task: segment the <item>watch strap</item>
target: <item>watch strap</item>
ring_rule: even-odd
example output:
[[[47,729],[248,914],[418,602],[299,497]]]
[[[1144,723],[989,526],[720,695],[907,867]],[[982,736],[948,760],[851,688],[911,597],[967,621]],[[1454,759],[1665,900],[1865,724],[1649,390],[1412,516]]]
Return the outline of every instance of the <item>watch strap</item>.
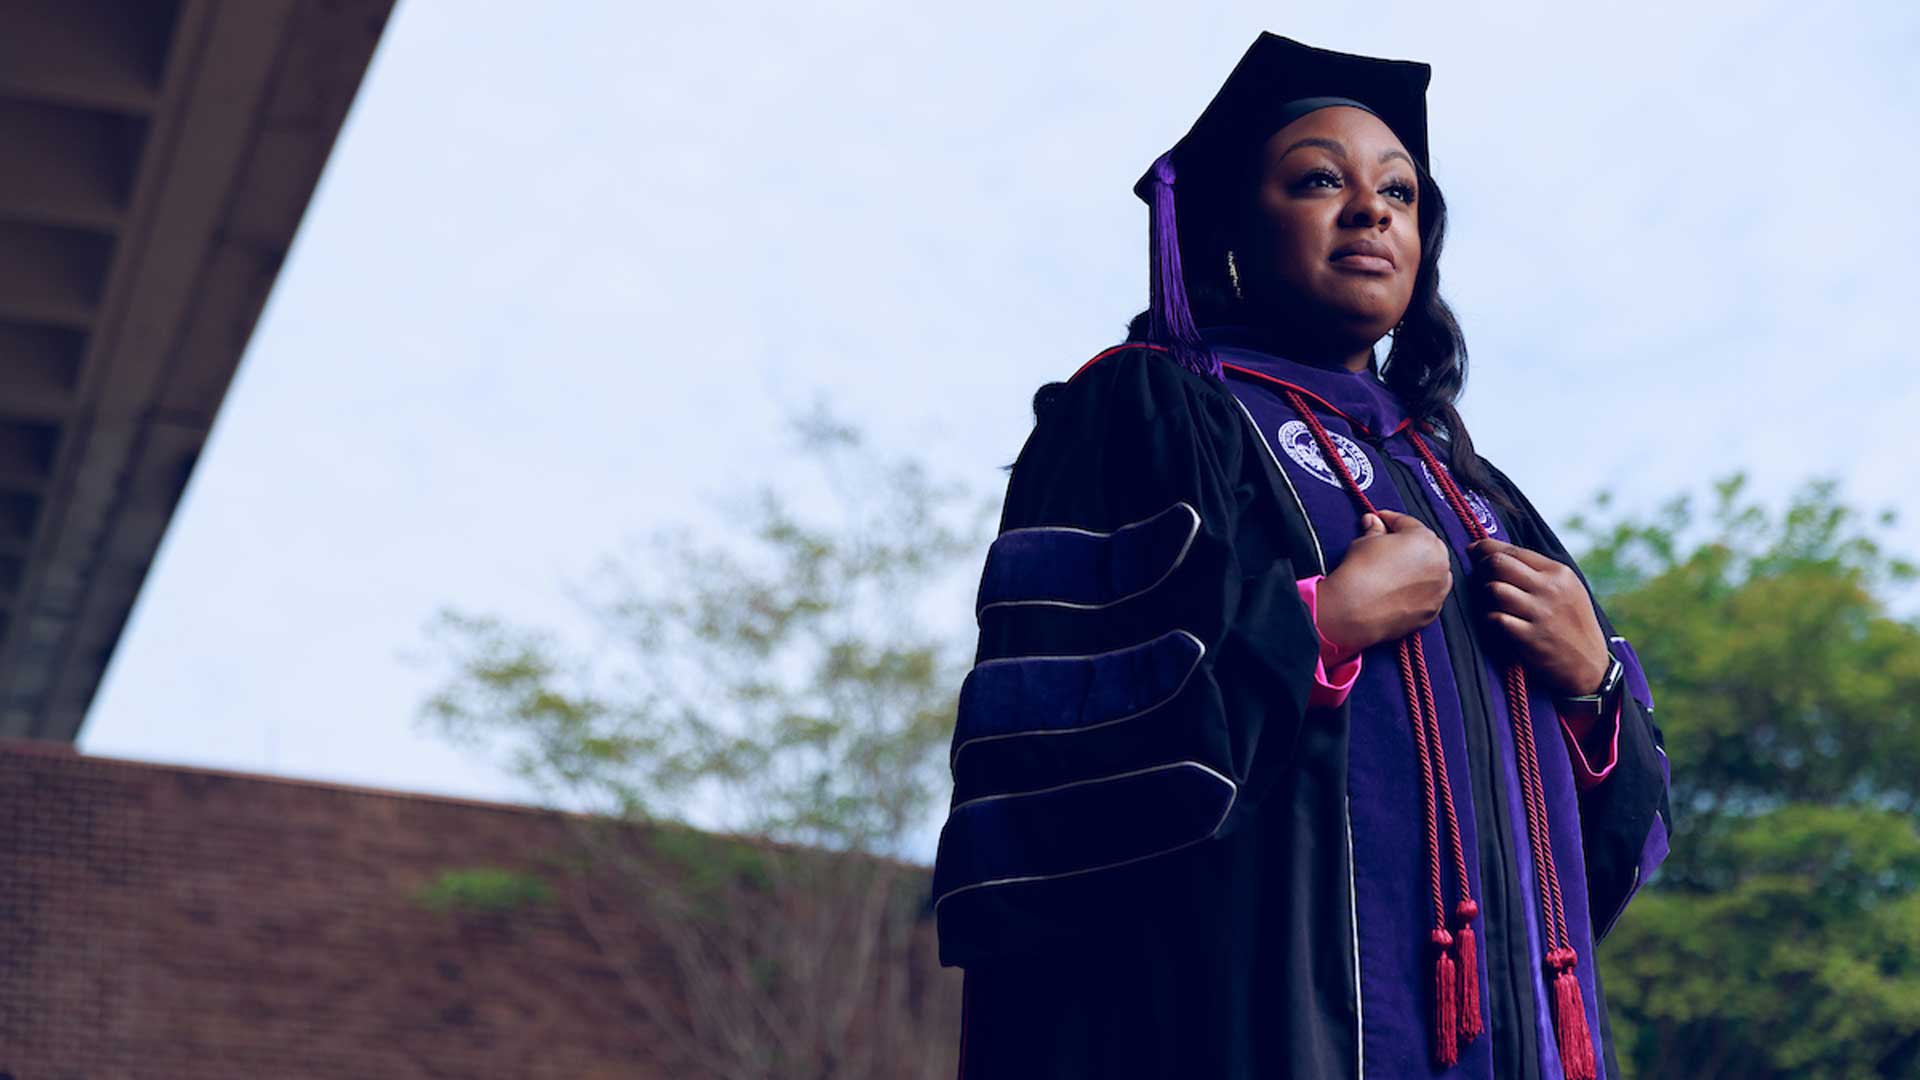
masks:
[[[1606,711],[1607,706],[1615,700],[1624,682],[1624,664],[1609,652],[1609,666],[1598,688],[1593,693],[1557,698],[1558,704],[1569,713],[1598,715]]]

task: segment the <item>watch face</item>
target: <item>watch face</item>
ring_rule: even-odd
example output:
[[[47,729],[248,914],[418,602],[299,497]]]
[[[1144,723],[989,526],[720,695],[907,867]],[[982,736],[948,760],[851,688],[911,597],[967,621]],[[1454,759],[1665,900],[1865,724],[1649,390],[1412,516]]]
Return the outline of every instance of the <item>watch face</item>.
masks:
[[[1605,697],[1613,693],[1621,683],[1624,672],[1624,664],[1616,657],[1610,658],[1610,664],[1599,691],[1599,696]]]

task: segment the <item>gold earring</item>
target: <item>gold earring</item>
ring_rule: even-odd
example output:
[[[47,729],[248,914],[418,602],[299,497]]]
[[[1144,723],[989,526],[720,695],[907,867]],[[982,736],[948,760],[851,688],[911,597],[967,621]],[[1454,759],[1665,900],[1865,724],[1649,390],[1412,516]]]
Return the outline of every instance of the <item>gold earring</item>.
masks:
[[[1226,253],[1227,270],[1234,295],[1237,300],[1244,300],[1245,298],[1241,288],[1241,284],[1233,252],[1230,248]]]

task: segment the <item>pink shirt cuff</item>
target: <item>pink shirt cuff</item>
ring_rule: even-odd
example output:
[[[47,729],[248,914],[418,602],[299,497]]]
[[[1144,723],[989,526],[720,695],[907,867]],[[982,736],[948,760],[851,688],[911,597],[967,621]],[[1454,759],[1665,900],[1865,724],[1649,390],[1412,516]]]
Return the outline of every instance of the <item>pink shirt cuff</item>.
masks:
[[[1611,772],[1617,761],[1620,704],[1616,702],[1611,714],[1599,719],[1587,716],[1559,717],[1578,789],[1585,790],[1598,784]],[[1314,622],[1320,649],[1308,702],[1310,707],[1337,707],[1345,701],[1357,679],[1363,654],[1345,652],[1319,632],[1317,608],[1317,590],[1322,574],[1296,580],[1297,589]]]
[[[1314,677],[1314,686],[1309,693],[1308,707],[1331,708],[1341,705],[1346,699],[1359,674],[1361,663],[1361,653],[1346,653],[1319,633],[1317,614],[1317,587],[1324,575],[1314,575],[1296,581],[1299,594],[1315,623],[1316,636],[1320,646]]]
[[[1613,710],[1606,716],[1597,718],[1590,716],[1560,717],[1562,732],[1573,769],[1577,789],[1584,791],[1598,784],[1610,773],[1617,761],[1620,701],[1616,700]]]

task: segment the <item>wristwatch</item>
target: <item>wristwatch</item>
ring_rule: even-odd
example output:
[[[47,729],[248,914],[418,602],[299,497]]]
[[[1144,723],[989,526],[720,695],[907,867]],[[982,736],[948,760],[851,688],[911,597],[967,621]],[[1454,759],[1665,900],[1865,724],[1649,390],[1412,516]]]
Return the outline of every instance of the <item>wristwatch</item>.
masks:
[[[1590,715],[1596,717],[1604,715],[1615,701],[1623,681],[1624,667],[1620,660],[1610,654],[1608,668],[1597,690],[1590,694],[1558,698],[1557,702],[1564,715]]]

